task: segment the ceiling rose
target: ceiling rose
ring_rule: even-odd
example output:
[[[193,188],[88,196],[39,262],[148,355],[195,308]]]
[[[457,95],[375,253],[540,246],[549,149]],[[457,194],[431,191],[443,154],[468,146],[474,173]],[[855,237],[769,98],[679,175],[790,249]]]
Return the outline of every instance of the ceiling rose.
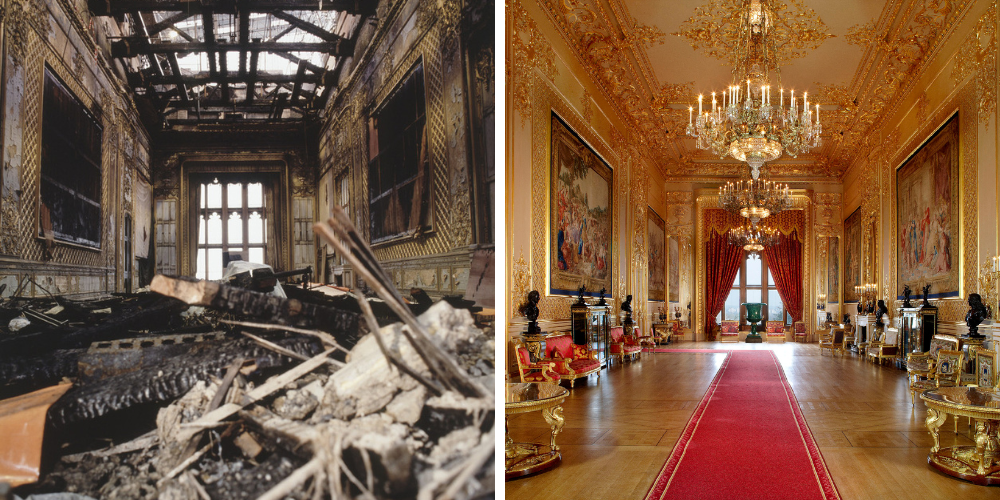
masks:
[[[740,1],[710,0],[696,10],[695,14],[681,25],[679,31],[671,34],[687,39],[693,49],[702,51],[705,55],[722,60],[726,64],[736,64],[739,53],[742,17],[746,11],[748,2]],[[777,59],[785,62],[806,56],[811,51],[819,47],[826,39],[835,37],[813,9],[806,7],[801,0],[780,0],[768,3],[774,15],[769,30],[769,37],[773,39]]]

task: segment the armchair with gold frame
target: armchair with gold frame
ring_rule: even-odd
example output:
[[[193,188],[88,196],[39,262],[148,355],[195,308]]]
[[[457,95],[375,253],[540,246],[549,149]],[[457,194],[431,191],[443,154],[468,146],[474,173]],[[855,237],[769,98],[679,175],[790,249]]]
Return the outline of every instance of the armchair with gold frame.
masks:
[[[996,361],[996,352],[992,350],[982,348],[977,346],[973,348],[976,355],[976,369],[975,382],[974,387],[994,388],[997,386]]]
[[[867,358],[874,362],[881,364],[884,359],[894,360],[898,358],[900,350],[899,341],[899,329],[892,327],[888,327],[880,334],[878,342],[873,342],[868,346]]]
[[[739,322],[735,320],[722,320],[721,329],[719,335],[719,342],[739,342],[739,337],[740,333],[739,328]]]
[[[806,342],[808,339],[808,334],[805,321],[797,321],[793,323],[793,338],[795,342]]]
[[[531,382],[550,382],[558,384],[561,378],[559,374],[554,370],[556,363],[551,360],[540,360],[536,362],[530,362],[530,353],[519,338],[513,338],[513,344],[520,381],[524,383]]]
[[[911,406],[914,405],[916,393],[936,389],[940,387],[954,387],[959,385],[963,368],[964,353],[959,350],[940,349],[937,353],[937,357],[933,370],[926,379],[920,379],[909,372],[910,380]],[[917,355],[910,355],[908,359],[908,368],[910,359],[918,359]]]
[[[930,379],[935,368],[938,352],[943,349],[952,350],[960,350],[961,346],[959,339],[953,335],[943,334],[937,334],[931,339],[929,351],[922,353],[909,353],[906,357],[906,361],[908,376],[912,380]]]
[[[785,342],[786,335],[785,326],[782,321],[766,321],[766,340],[768,343],[781,341],[781,344]]]
[[[830,349],[833,356],[839,351],[843,356],[844,352],[844,340],[845,334],[844,329],[840,328],[835,329],[826,337],[821,339],[819,344],[821,356],[824,349]]]

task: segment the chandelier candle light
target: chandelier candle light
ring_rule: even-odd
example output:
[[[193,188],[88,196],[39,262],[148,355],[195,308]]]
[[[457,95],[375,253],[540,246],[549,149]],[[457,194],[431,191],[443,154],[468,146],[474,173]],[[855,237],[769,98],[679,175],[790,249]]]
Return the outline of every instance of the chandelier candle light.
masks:
[[[704,94],[698,96],[698,117],[694,118],[693,107],[689,107],[689,123],[686,133],[695,138],[698,149],[706,149],[722,158],[728,155],[750,165],[752,181],[759,180],[763,163],[779,158],[784,153],[794,157],[821,144],[822,126],[819,117],[819,104],[811,108],[807,92],[797,99],[793,89],[786,104],[780,82],[780,69],[773,38],[769,36],[775,20],[775,13],[767,0],[745,0],[745,8],[739,19],[736,64],[732,72],[732,84],[721,93],[721,103],[717,101],[718,93],[712,92],[711,110],[703,109]],[[776,106],[772,103],[771,72],[778,86],[779,101]]]
[[[759,255],[765,248],[776,244],[778,239],[778,234],[777,230],[771,227],[758,226],[752,223],[735,228],[730,229],[728,233],[728,240],[730,244],[740,246],[751,255]]]

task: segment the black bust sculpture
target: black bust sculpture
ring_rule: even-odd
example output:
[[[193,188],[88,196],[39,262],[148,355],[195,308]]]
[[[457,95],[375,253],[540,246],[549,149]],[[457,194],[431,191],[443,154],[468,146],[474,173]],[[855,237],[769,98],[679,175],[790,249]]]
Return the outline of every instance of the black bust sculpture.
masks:
[[[630,315],[632,311],[631,304],[632,299],[632,295],[627,295],[626,299],[621,305],[621,311],[626,312]]]
[[[968,304],[970,308],[965,318],[969,331],[969,337],[980,338],[984,336],[978,333],[978,326],[986,318],[988,313],[980,295],[977,293],[971,293],[968,298]]]
[[[602,306],[607,304],[605,300],[606,288],[602,287],[602,288],[599,293],[599,300],[596,305]]]
[[[908,285],[904,285],[903,293],[904,301],[902,307],[908,308],[913,306],[910,301],[910,297],[912,293],[912,291]]]
[[[858,303],[857,304],[857,312],[860,314],[864,312],[864,305],[863,301],[859,299]]]
[[[888,309],[884,301],[880,299],[878,302],[877,309],[875,313],[876,319],[876,326],[880,328],[884,326],[882,322],[884,317],[888,313]]]
[[[521,307],[521,312],[529,321],[527,329],[527,334],[536,334],[540,333],[540,329],[537,324],[537,320],[539,313],[538,303],[540,300],[540,295],[538,291],[532,289],[527,296],[527,301]]]
[[[626,313],[623,322],[623,326],[625,330],[631,332],[631,328],[633,324],[632,317],[632,306],[631,308],[632,295],[627,295],[626,299],[621,305],[621,310]]]
[[[868,314],[872,314],[875,313],[876,307],[876,302],[874,299],[868,302],[867,311]]]
[[[577,304],[585,305],[586,303],[584,299],[584,294],[586,289],[585,285],[581,285],[579,289],[578,290],[578,300]]]

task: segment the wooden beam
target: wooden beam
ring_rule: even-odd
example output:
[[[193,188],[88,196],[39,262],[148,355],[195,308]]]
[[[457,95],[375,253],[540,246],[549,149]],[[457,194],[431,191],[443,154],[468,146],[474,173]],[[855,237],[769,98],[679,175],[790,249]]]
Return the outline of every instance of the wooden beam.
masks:
[[[222,84],[226,83],[230,84],[250,81],[250,74],[242,77],[236,74],[229,74],[225,76],[221,72],[215,76],[205,72],[193,75],[177,75],[151,76],[149,80],[150,84],[157,85],[183,84],[192,86],[216,83]],[[321,85],[328,85],[327,79],[333,78],[329,75],[325,76],[311,73],[304,74],[299,78],[298,73],[293,75],[258,73],[253,77],[256,82],[275,84],[293,84],[300,79],[303,83],[315,83]]]
[[[222,13],[234,14],[244,7],[251,12],[269,12],[279,9],[283,10],[336,11],[361,15],[374,15],[377,2],[372,0],[250,0],[239,6],[231,0],[87,0],[88,8],[96,16],[110,16],[124,14],[134,10],[145,11],[183,11],[197,14],[206,9]]]
[[[229,103],[230,99],[229,78],[227,53],[224,51],[220,53],[219,64],[220,75],[219,84],[221,91],[221,95],[223,103]]]
[[[252,50],[250,57],[250,64],[249,73],[247,81],[247,90],[245,102],[246,105],[250,105],[253,103],[258,74],[258,70],[259,50]]]
[[[121,58],[129,58],[148,53],[165,53],[174,52],[179,53],[233,51],[241,50],[238,45],[218,46],[214,40],[208,42],[208,35],[206,30],[206,43],[159,43],[151,44],[135,37],[131,37],[112,42],[112,57]],[[338,42],[296,43],[260,42],[255,48],[261,51],[274,53],[285,52],[319,52],[328,53],[335,56],[350,56],[353,51],[353,43],[345,39]],[[210,70],[215,71],[215,59],[210,57]]]
[[[168,61],[171,67],[172,73],[178,78],[180,78],[180,70],[178,61],[175,53],[168,53]],[[188,90],[186,86],[183,82],[177,82],[178,91],[180,92],[182,101],[186,104],[191,103],[188,94]]]
[[[189,12],[179,12],[149,26],[148,32],[147,36],[152,37],[171,27],[175,24],[194,16],[196,14]]]
[[[240,76],[246,76],[246,71],[247,55],[250,41],[249,36],[250,24],[249,20],[250,14],[249,10],[240,10],[239,21],[239,43],[240,47],[239,68],[239,72]]]
[[[297,57],[289,53],[278,52],[274,54],[280,57],[297,64],[304,64],[306,68],[312,72],[317,74],[321,74],[325,72],[325,69],[310,62]]]
[[[320,38],[327,41],[334,42],[343,38],[330,32],[316,25],[284,12],[276,10],[270,13],[275,17],[285,21],[295,27]]]
[[[206,9],[202,15],[203,20],[204,44],[189,44],[192,45],[203,45],[205,49],[198,52],[208,52],[209,65],[211,74],[215,76],[217,72],[214,49],[216,44],[214,29],[214,14],[212,10]],[[164,45],[172,45],[170,44],[155,44],[150,47],[156,47]],[[172,50],[172,52],[180,52],[183,50]],[[182,45],[189,45],[187,44],[179,44]]]
[[[289,103],[293,106],[297,105],[300,94],[301,94],[303,81],[305,76],[305,67],[301,62],[298,66],[294,82],[293,90],[290,98]]]

